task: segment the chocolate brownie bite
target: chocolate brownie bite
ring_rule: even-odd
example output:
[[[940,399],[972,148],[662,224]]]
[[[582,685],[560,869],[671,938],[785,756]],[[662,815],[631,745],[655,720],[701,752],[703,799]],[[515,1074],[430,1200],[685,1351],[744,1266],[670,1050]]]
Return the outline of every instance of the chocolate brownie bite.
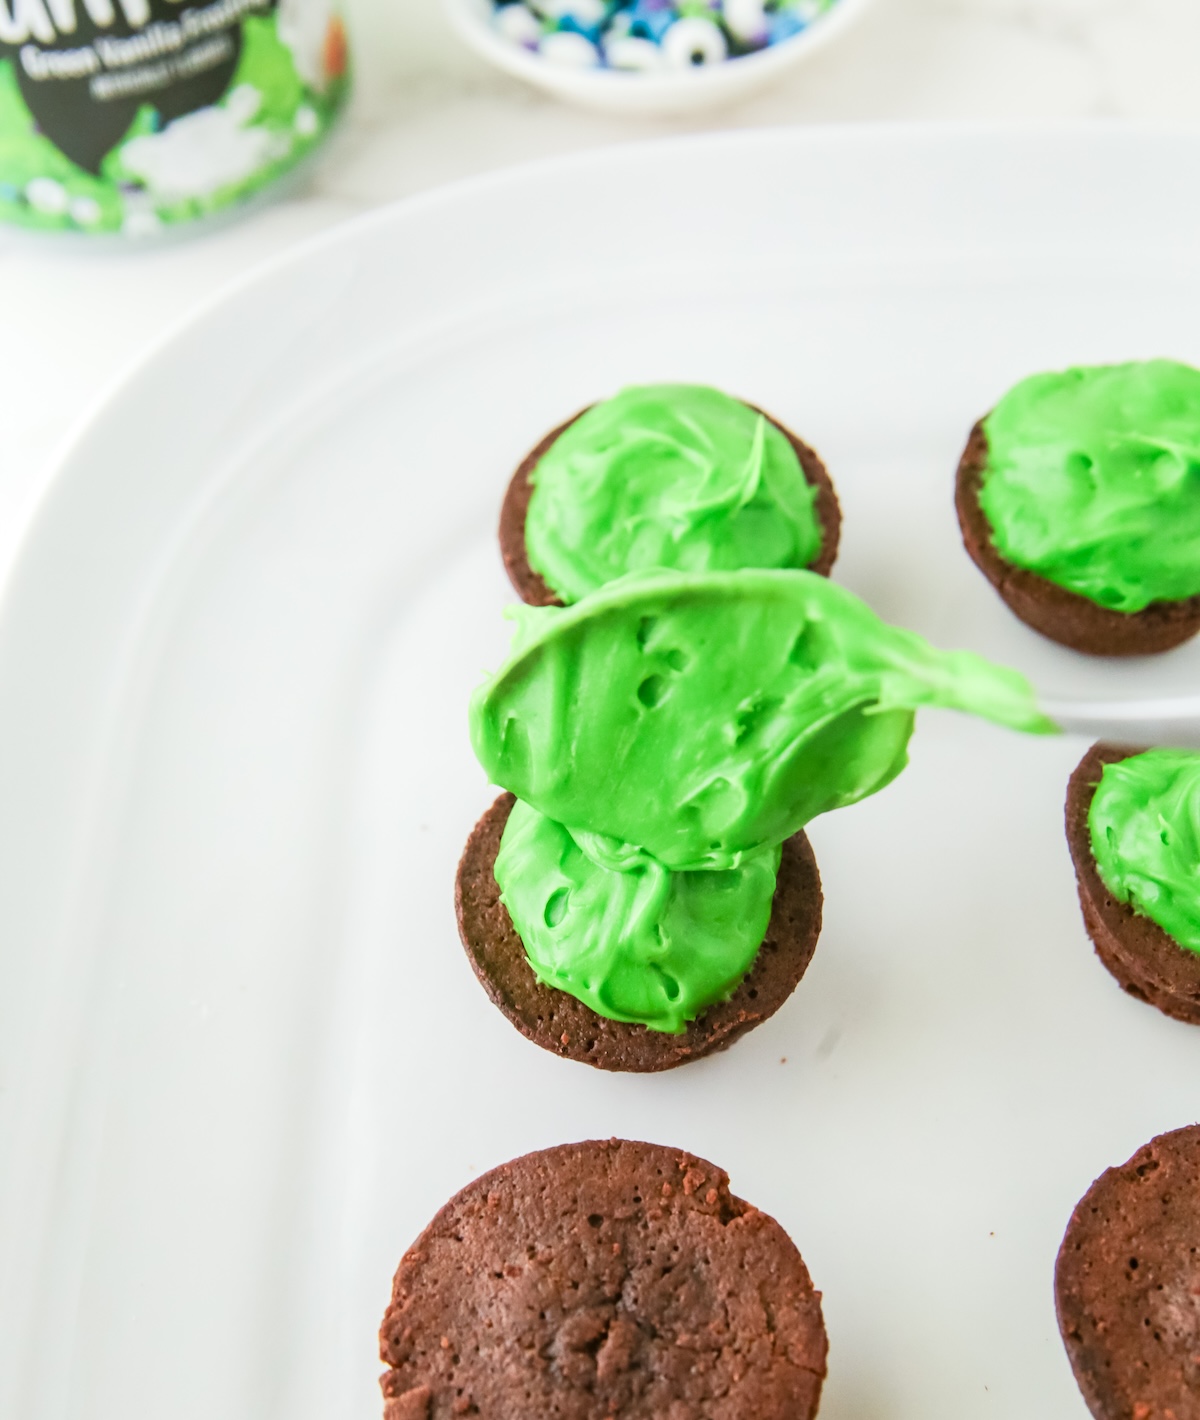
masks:
[[[1195,1125],[1158,1136],[1119,1166],[1098,1177],[1074,1210],[1056,1260],[1055,1293],[1060,1330],[1079,1388],[1095,1420],[1200,1420],[1200,1127]]]
[[[529,564],[525,543],[525,528],[528,509],[534,486],[531,475],[543,456],[563,432],[592,406],[587,406],[544,436],[519,464],[507,487],[501,507],[498,533],[501,556],[510,581],[524,603],[537,606],[562,606],[563,602]]]
[[[675,1148],[615,1139],[561,1146],[525,1156],[479,1177],[445,1206],[402,1258],[380,1332],[385,1420],[456,1420],[464,1415],[499,1420],[807,1420],[815,1414],[826,1369],[827,1343],[819,1298],[797,1248],[777,1222],[731,1194],[725,1172]]]
[[[509,483],[501,509],[499,535],[501,553],[509,578],[522,600],[531,605],[563,605],[563,599],[530,564],[526,542],[526,523],[537,467],[560,437],[595,406],[588,406],[548,433],[523,459]],[[744,401],[738,402],[759,416],[788,441],[804,480],[814,493],[813,509],[820,534],[820,544],[807,564],[807,569],[828,576],[837,556],[841,522],[840,508],[832,480],[818,454],[782,424],[756,406]]]
[[[1200,631],[1200,596],[1152,603],[1137,612],[1113,610],[1006,559],[996,547],[992,528],[979,499],[988,458],[988,442],[982,421],[974,426],[958,466],[955,495],[956,510],[966,551],[1011,611],[1025,624],[1059,644],[1084,653],[1120,657],[1150,654],[1173,649]]]
[[[1100,960],[1127,993],[1154,1006],[1175,1019],[1200,1024],[1200,953],[1183,947],[1150,917],[1119,900],[1102,879],[1093,851],[1089,814],[1106,765],[1117,764],[1142,752],[1136,749],[1100,743],[1092,746],[1070,777],[1066,802],[1066,836],[1075,868],[1084,923]]]
[[[493,866],[515,798],[506,792],[495,801],[472,831],[459,865],[455,890],[456,914],[461,938],[474,971],[493,1002],[522,1034],[552,1053],[611,1071],[650,1072],[665,1070],[722,1050],[777,1011],[799,983],[814,953],[821,926],[822,896],[818,869],[806,835],[799,833],[784,844],[767,933],[751,969],[728,1000],[712,1005],[680,1035],[604,1018],[574,996],[538,982],[529,964],[523,945],[501,900]]]
[[[889,627],[852,594],[807,570],[745,569],[724,573],[631,575],[598,590],[573,607],[525,611],[508,661],[476,689],[468,715],[472,746],[490,782],[514,795],[483,820],[460,867],[456,892],[463,939],[498,1004],[527,1032],[563,1054],[581,1049],[613,1068],[653,1069],[695,1058],[770,1014],[794,987],[806,964],[819,926],[818,878],[799,833],[815,818],[879,792],[904,769],[917,708],[938,703],[1031,733],[1056,733],[1024,677],[967,652],[940,652],[913,633]],[[567,1024],[527,987],[524,956],[536,978],[582,1001],[593,1013],[675,1038],[654,1043],[600,1050],[591,1014]]]

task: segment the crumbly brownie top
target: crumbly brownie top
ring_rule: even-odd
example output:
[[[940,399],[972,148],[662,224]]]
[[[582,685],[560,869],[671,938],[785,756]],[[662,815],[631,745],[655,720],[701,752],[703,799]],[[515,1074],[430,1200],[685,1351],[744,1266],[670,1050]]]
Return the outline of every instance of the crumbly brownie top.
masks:
[[[819,1299],[796,1247],[776,1222],[731,1194],[725,1172],[685,1152],[649,1144],[610,1140],[563,1146],[522,1157],[481,1177],[445,1206],[401,1261],[380,1335],[386,1420],[445,1420],[466,1415],[511,1420],[806,1420],[815,1413],[825,1369],[826,1341]]]

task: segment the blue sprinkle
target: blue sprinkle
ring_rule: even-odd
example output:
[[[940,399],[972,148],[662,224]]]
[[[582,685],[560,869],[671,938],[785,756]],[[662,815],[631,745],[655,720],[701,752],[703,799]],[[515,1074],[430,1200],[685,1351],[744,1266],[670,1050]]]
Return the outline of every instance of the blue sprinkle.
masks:
[[[806,22],[790,10],[781,10],[767,16],[768,44],[777,44],[796,35],[806,28]]]
[[[669,4],[661,7],[652,0],[637,0],[632,10],[629,33],[635,37],[650,39],[657,43],[676,18],[673,8]]]
[[[605,24],[588,26],[584,25],[575,17],[571,15],[563,15],[557,23],[557,30],[561,32],[569,32],[582,35],[594,44],[598,44]]]

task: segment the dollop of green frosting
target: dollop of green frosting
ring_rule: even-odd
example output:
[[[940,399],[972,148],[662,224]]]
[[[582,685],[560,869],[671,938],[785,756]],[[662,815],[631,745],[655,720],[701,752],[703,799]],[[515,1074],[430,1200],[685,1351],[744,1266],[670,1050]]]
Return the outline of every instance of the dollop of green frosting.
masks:
[[[1180,600],[1200,593],[1200,371],[1171,360],[1150,361],[1034,375],[1016,385],[984,420],[988,449],[979,498],[997,549],[1004,558],[1106,608],[1132,614],[1157,601]]]
[[[768,927],[780,856],[778,845],[746,855],[739,867],[726,872],[673,872],[643,854],[624,868],[602,866],[589,857],[565,827],[518,800],[510,816],[495,864],[495,878],[538,981],[568,992],[608,1019],[645,1024],[658,1031],[678,1033],[707,1007],[729,996],[751,966]]]
[[[630,574],[570,608],[521,608],[511,657],[471,698],[470,727],[474,750],[493,781],[571,829],[636,847],[677,872],[736,868],[745,854],[782,842],[821,812],[858,801],[886,784],[903,768],[916,707],[935,704],[962,709],[1019,729],[1053,732],[1023,677],[967,652],[939,652],[914,633],[887,625],[851,593],[808,571]]]
[[[1092,800],[1088,818],[1091,847],[1101,879],[1116,898],[1155,923],[1184,948],[1200,953],[1200,754],[1187,750],[1153,749],[1105,766]]]
[[[823,534],[814,507],[815,489],[808,483],[792,445],[776,426],[739,400],[707,386],[666,384],[630,388],[588,409],[559,436],[534,468],[525,528],[528,563],[568,605],[628,572],[655,567],[691,571],[807,567],[819,553]]]

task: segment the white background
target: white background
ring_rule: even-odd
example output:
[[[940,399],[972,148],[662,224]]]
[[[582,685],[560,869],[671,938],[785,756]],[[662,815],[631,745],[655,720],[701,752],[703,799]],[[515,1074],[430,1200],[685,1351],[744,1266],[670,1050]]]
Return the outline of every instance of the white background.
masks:
[[[1195,0],[881,0],[858,28],[777,86],[740,107],[686,121],[622,120],[575,112],[495,73],[464,50],[442,19],[436,0],[349,0],[360,88],[352,114],[305,189],[226,228],[153,250],[96,249],[86,241],[0,232],[0,419],[0,565],[5,561],[63,437],[126,366],[223,283],[305,236],[365,209],[459,178],[540,156],[691,129],[821,122],[1157,118],[1192,120],[1200,117],[1200,7]],[[1170,224],[1171,213],[1150,211],[1147,220]]]

